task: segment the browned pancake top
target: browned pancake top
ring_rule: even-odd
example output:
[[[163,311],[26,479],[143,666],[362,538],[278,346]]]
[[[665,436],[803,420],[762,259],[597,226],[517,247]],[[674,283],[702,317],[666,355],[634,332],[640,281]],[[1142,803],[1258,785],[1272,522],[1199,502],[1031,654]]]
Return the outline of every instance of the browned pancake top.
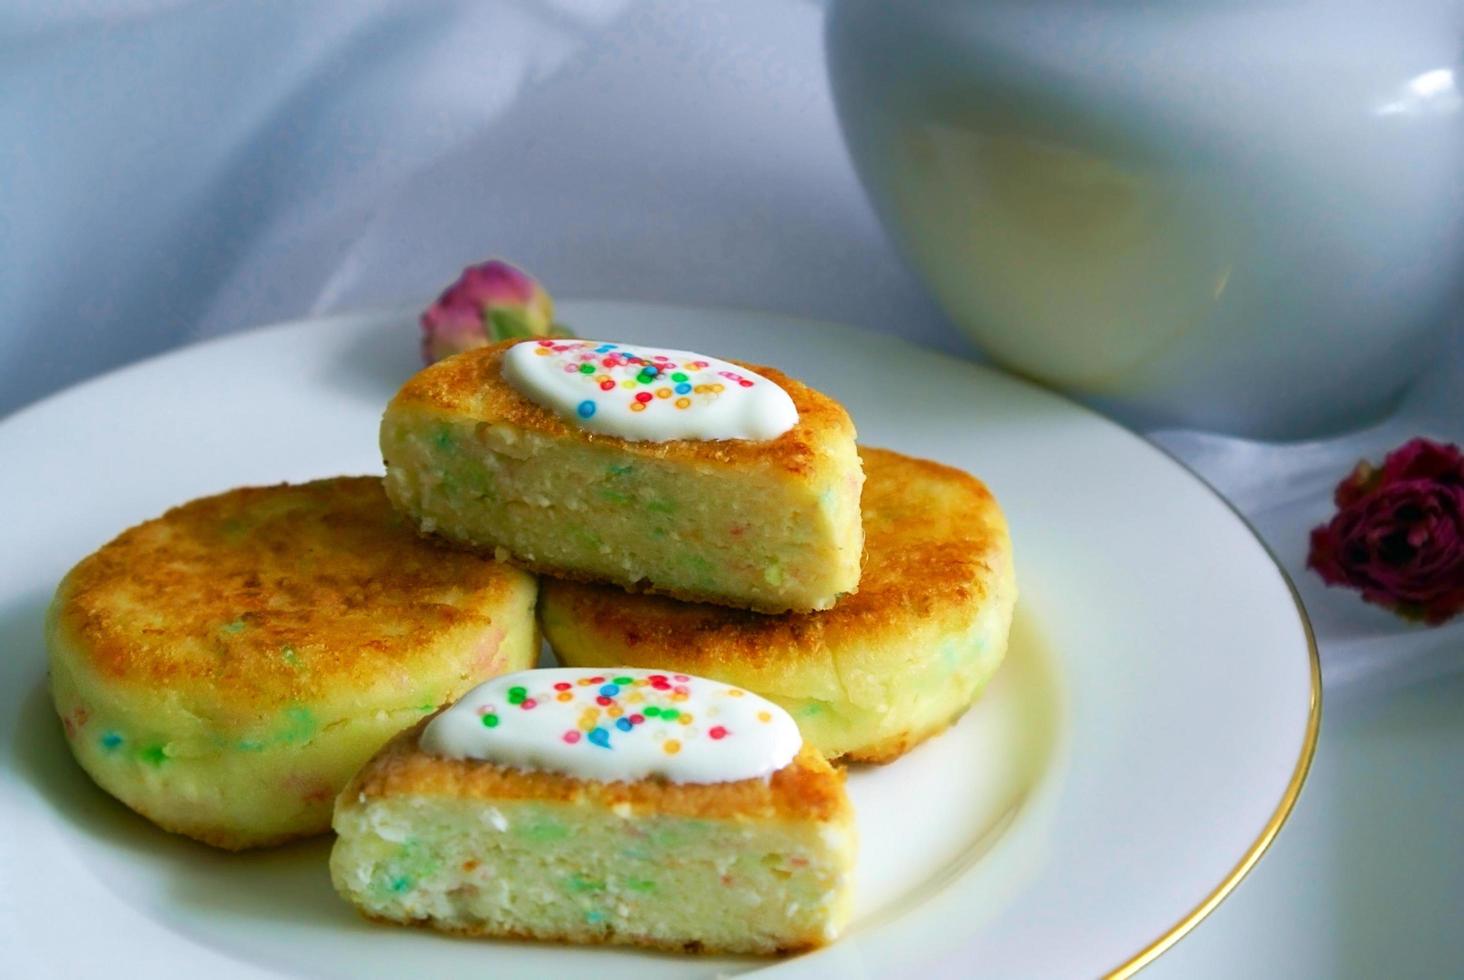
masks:
[[[425,722],[397,737],[366,765],[340,796],[344,806],[353,806],[364,800],[412,795],[480,801],[546,801],[608,808],[620,804],[629,804],[638,816],[663,815],[715,819],[739,818],[845,822],[852,819],[852,809],[843,787],[843,773],[832,768],[815,749],[805,745],[791,763],[768,778],[709,784],[677,784],[658,779],[611,783],[584,780],[553,772],[524,772],[481,760],[443,758],[422,752],[417,744]]]
[[[496,654],[496,636],[489,610],[512,594],[525,594],[527,573],[469,554],[441,549],[415,535],[390,508],[378,477],[343,477],[296,485],[243,488],[190,502],[126,531],[80,563],[59,587],[53,615],[68,648],[106,678],[181,692],[205,688],[238,703],[275,704],[349,694],[399,674],[408,688],[414,668],[428,669],[444,655],[433,647],[447,630],[479,630],[484,650],[465,649],[453,655],[466,664],[472,656]]]

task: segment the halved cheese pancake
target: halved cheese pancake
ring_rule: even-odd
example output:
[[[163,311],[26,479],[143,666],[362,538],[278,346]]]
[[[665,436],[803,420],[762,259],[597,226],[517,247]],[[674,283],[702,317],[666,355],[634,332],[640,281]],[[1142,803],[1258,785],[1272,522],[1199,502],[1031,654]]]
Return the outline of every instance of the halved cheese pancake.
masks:
[[[380,430],[390,498],[426,532],[486,553],[497,553],[539,572],[769,612],[826,608],[858,586],[862,544],[858,503],[862,479],[851,420],[838,403],[771,368],[737,365],[736,377],[700,385],[682,371],[659,370],[624,345],[528,340],[494,345],[440,361],[412,378],[388,405]],[[653,437],[735,406],[771,384],[786,393],[797,422],[781,434],[766,438],[670,438],[652,442]],[[585,356],[583,419],[530,399],[504,376],[514,345],[552,357]],[[630,422],[649,430],[645,439],[608,434],[633,429]],[[648,365],[644,374],[624,377],[627,360]],[[650,407],[632,416],[623,405]],[[620,428],[607,424],[621,408]]]
[[[842,775],[799,739],[795,725],[775,706],[746,695],[735,706],[778,717],[785,753],[770,771],[721,781],[717,754],[745,751],[762,723],[746,711],[721,713],[696,698],[696,685],[716,687],[713,697],[733,703],[724,685],[684,676],[652,688],[639,670],[565,680],[573,671],[542,670],[505,677],[467,695],[479,704],[461,703],[431,723],[458,722],[459,730],[437,739],[432,728],[402,734],[372,760],[339,796],[334,823],[338,838],[330,863],[336,889],[369,917],[470,935],[636,945],[679,951],[772,954],[817,947],[834,939],[850,910],[856,837]],[[453,750],[452,742],[476,737],[491,754],[494,740],[504,740],[507,755],[530,769]],[[515,729],[570,697],[577,698],[533,737]],[[681,765],[647,771],[646,757],[623,767],[621,756],[639,749]],[[598,719],[575,724],[599,700],[606,704]],[[579,762],[598,778],[558,771]],[[689,682],[692,700],[676,700]]]
[[[425,543],[388,505],[379,477],[354,477],[232,491],[188,503],[125,532],[77,565],[61,583],[50,611],[48,633],[52,694],[76,759],[103,788],[163,828],[229,849],[270,844],[328,830],[333,798],[354,772],[389,738],[484,679],[533,664],[539,644],[533,614],[537,583],[521,569]]]
[[[863,446],[865,482],[862,505],[867,554],[860,590],[826,612],[769,617],[702,604],[687,604],[580,583],[545,580],[539,610],[545,633],[561,662],[582,668],[626,664],[708,676],[752,690],[788,709],[809,741],[831,758],[886,762],[948,726],[967,709],[1003,660],[1017,592],[1007,525],[994,498],[980,481],[952,467]]]

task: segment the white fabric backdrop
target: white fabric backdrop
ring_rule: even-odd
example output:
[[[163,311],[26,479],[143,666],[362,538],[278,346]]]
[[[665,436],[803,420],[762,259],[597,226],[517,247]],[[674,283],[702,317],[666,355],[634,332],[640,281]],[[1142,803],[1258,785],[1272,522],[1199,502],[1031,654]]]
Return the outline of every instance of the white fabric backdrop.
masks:
[[[913,280],[892,258],[843,153],[822,68],[819,7],[805,3],[699,4],[587,0],[550,2],[120,2],[35,4],[0,14],[0,304],[11,326],[0,336],[0,414],[60,385],[193,338],[316,312],[424,299],[443,286],[462,265],[492,253],[510,257],[540,277],[556,295],[693,302],[807,314],[889,329],[949,350],[966,350]]]
[[[311,313],[426,300],[467,263],[498,253],[536,273],[556,296],[629,298],[763,309],[852,322],[970,357],[972,353],[893,255],[859,189],[840,142],[822,65],[821,7],[796,0],[709,3],[570,0],[482,2],[238,0],[38,0],[0,6],[0,416],[75,380],[190,340]],[[1229,496],[1263,533],[1299,584],[1322,643],[1330,702],[1371,696],[1464,666],[1464,623],[1433,631],[1405,625],[1303,572],[1306,528],[1328,516],[1330,488],[1360,455],[1376,456],[1414,433],[1464,441],[1464,338],[1456,337],[1448,356],[1389,423],[1337,440],[1282,448],[1181,431],[1154,434]]]

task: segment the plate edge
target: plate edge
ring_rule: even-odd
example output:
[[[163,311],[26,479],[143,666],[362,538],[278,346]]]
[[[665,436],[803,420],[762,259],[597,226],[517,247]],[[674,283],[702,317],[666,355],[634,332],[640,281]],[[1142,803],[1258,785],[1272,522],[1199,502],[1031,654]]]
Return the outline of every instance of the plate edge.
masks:
[[[1104,973],[1105,980],[1126,980],[1150,964],[1190,932],[1227,898],[1265,854],[1292,812],[1307,779],[1316,750],[1322,714],[1322,690],[1320,656],[1312,624],[1294,582],[1270,546],[1238,508],[1190,466],[1163,447],[1141,436],[1142,440],[1190,474],[1237,518],[1262,548],[1288,589],[1304,632],[1308,650],[1310,688],[1307,720],[1299,756],[1289,782],[1276,807],[1256,838],[1222,881],[1197,904],[1163,933],[1118,966]]]

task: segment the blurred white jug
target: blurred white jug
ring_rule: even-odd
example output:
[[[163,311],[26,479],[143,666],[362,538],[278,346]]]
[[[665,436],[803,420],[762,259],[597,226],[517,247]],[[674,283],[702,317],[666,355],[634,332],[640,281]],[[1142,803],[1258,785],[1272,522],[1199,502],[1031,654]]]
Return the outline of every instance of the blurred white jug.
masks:
[[[829,67],[841,123],[859,173],[888,230],[954,320],[997,362],[1078,395],[1136,426],[1182,424],[1287,439],[1335,430],[1381,415],[1427,362],[1440,333],[1456,319],[1464,272],[1464,114],[1461,109],[1464,3],[1409,0],[1168,0],[832,0],[827,32]]]

